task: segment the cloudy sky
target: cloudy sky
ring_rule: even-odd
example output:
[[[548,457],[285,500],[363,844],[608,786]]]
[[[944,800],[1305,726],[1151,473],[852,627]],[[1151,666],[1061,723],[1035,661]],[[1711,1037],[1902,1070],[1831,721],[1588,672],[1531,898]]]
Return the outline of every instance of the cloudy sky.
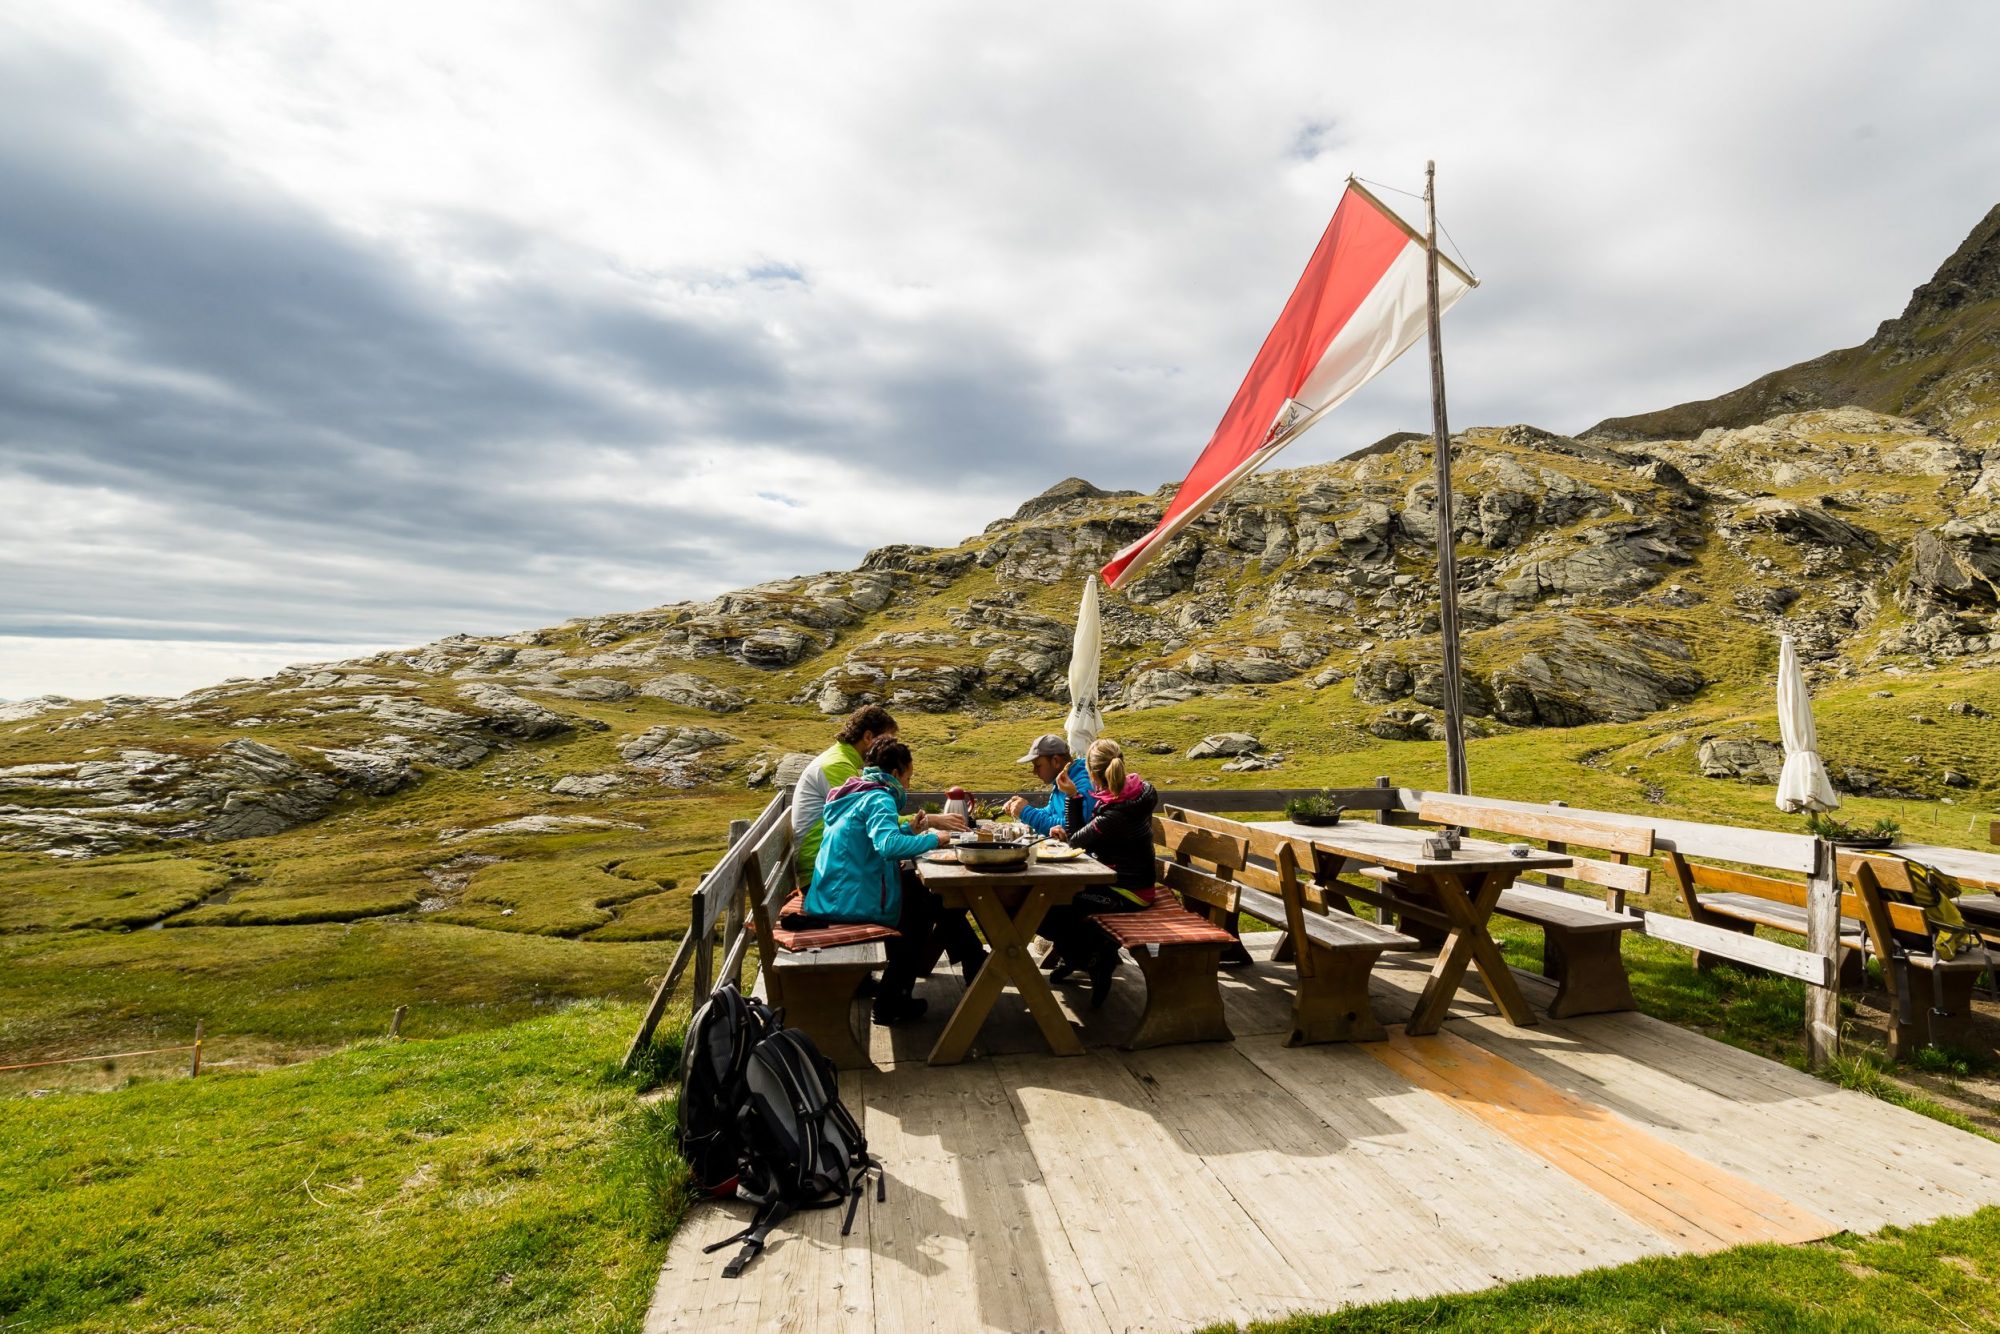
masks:
[[[1990,5],[1599,5],[735,3],[49,3],[0,2],[0,696],[179,690],[296,661],[638,607],[853,562],[886,541],[955,542],[1067,474],[1144,490],[1178,478],[1209,435],[1352,173],[1414,190],[1437,158],[1442,219],[1484,282],[1446,325],[1453,422],[1565,428],[1727,390],[1767,370],[1866,338],[2000,198],[2000,10]],[[1286,457],[1312,463],[1427,421],[1423,366],[1407,357]]]

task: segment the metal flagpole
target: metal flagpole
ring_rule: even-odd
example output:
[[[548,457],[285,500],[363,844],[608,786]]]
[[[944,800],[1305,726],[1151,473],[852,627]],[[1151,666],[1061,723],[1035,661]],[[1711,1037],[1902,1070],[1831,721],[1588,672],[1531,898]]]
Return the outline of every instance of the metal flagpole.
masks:
[[[1426,164],[1427,262],[1428,328],[1433,405],[1436,506],[1436,537],[1440,599],[1440,631],[1443,653],[1443,707],[1445,715],[1447,756],[1447,787],[1450,792],[1463,795],[1468,788],[1464,742],[1451,479],[1450,438],[1447,416],[1441,340],[1436,214],[1434,194],[1435,162]]]

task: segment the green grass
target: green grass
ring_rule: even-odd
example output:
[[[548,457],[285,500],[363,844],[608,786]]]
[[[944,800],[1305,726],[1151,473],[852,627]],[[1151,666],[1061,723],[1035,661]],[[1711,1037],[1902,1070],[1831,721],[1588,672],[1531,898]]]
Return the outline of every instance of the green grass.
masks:
[[[2000,1330],[2000,1210],[1990,1207],[1968,1217],[1859,1237],[1846,1233],[1806,1247],[1748,1246],[1711,1255],[1656,1258],[1564,1278],[1530,1279],[1476,1294],[1397,1302],[1250,1326],[1263,1334],[1417,1331],[1499,1334],[1504,1331],[1917,1331]]]
[[[161,925],[179,928],[214,926],[277,926],[350,921],[410,911],[421,901],[422,890],[415,884],[407,886],[359,886],[337,892],[287,896],[245,894],[229,901],[209,904],[172,916]]]
[[[87,932],[0,937],[0,1051],[19,1061],[92,1054],[189,1041],[196,1021],[204,1021],[217,1059],[238,1051],[311,1051],[384,1033],[396,1005],[408,1004],[405,1034],[433,1037],[510,1024],[578,999],[635,1000],[648,993],[646,980],[665,968],[672,947],[654,943],[586,943],[430,923],[391,921],[276,927],[207,927],[114,934]],[[0,1076],[0,1090],[25,1077]]]
[[[538,1328],[625,1330],[636,1328],[686,1196],[680,1166],[663,1147],[672,1112],[637,1105],[632,1085],[607,1074],[637,1015],[632,1006],[586,1005],[493,1032],[428,1042],[373,1042],[290,1069],[149,1083],[111,1093],[0,1101],[0,1329],[23,1330],[469,1331]]]
[[[1825,1075],[1843,1087],[1863,1092],[1972,1134],[1988,1133],[1969,1118],[1926,1097],[1890,1076],[1890,1064],[1875,1051],[1849,1043],[1829,1064]],[[1933,1050],[1926,1048],[1919,1058]]]
[[[229,883],[229,872],[213,862],[169,854],[143,853],[82,862],[58,861],[19,854],[0,854],[0,934],[71,929],[115,930],[145,924],[199,903]]]
[[[612,922],[612,907],[649,894],[655,887],[649,882],[618,877],[593,864],[568,864],[554,874],[540,862],[504,861],[475,871],[457,906],[441,910],[436,917],[441,921],[505,931],[574,937]]]

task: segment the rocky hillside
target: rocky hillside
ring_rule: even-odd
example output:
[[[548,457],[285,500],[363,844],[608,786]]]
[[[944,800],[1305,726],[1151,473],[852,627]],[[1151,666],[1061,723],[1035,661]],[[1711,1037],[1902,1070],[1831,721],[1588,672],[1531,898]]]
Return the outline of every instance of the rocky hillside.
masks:
[[[1113,732],[1149,744],[1162,777],[1202,762],[1183,755],[1213,722],[1316,718],[1231,760],[1236,767],[1287,767],[1298,782],[1327,756],[1436,737],[1440,686],[1432,541],[1444,521],[1459,544],[1469,706],[1476,734],[1494,739],[1602,724],[1640,725],[1687,772],[1763,774],[1770,732],[1720,721],[1764,710],[1778,631],[1796,634],[1820,688],[1894,699],[1896,677],[1991,666],[2000,647],[2000,445],[1982,396],[1997,382],[1999,209],[1874,341],[1716,400],[1567,437],[1521,424],[1457,436],[1454,512],[1438,514],[1427,440],[1396,436],[1362,457],[1255,477],[1181,538],[1129,589],[1104,597],[1106,693]],[[881,547],[852,570],[789,578],[700,601],[592,617],[490,640],[456,636],[413,650],[227,683],[177,699],[43,700],[0,706],[0,849],[82,856],[268,836],[342,812],[373,811],[451,843],[481,833],[465,804],[422,798],[427,789],[507,795],[477,808],[504,832],[615,827],[641,805],[681,794],[744,795],[823,742],[828,718],[873,700],[922,720],[970,773],[1061,716],[1073,612],[1084,575],[1155,523],[1171,493],[1110,493],[1070,478],[953,548]],[[1828,748],[1849,791],[1930,795],[2000,780],[1985,758],[1984,706],[1962,697],[1922,712],[1882,705],[1927,742]],[[1893,367],[1903,416],[1832,400]],[[1800,409],[1735,422],[1754,402]],[[1861,397],[1884,404],[1885,379]]]
[[[1168,495],[1111,495],[1071,479],[956,548],[882,547],[855,570],[782,580],[703,601],[591,618],[494,640],[453,637],[420,649],[225,684],[175,700],[33,701],[0,710],[0,846],[96,853],[168,838],[219,841],[274,833],[317,818],[348,798],[379,798],[525,745],[556,746],[603,763],[551,781],[556,798],[761,782],[775,773],[794,725],[870,702],[962,720],[1049,719],[1063,711],[1071,616],[1083,576],[1155,522]],[[1759,676],[1780,627],[1794,632],[1822,680],[1945,662],[1992,663],[2000,586],[2000,451],[1969,447],[1914,421],[1848,408],[1801,413],[1689,440],[1587,443],[1521,425],[1460,436],[1452,529],[1460,544],[1469,708],[1482,732],[1638,721]],[[1437,522],[1427,445],[1410,442],[1371,457],[1256,477],[1180,540],[1124,594],[1105,597],[1106,693],[1117,728],[1145,727],[1141,716],[1211,698],[1346,699],[1368,734],[1389,741],[1432,736],[1439,688],[1431,546]]]
[[[1968,443],[1989,445],[2000,441],[2000,233],[2000,206],[1993,208],[1931,280],[1916,290],[1901,316],[1884,322],[1868,342],[1777,371],[1721,397],[1636,416],[1608,419],[1585,435],[1634,439],[1693,436],[1712,428],[1737,428],[1761,422],[1774,415],[1822,407],[1856,405],[1916,419]]]

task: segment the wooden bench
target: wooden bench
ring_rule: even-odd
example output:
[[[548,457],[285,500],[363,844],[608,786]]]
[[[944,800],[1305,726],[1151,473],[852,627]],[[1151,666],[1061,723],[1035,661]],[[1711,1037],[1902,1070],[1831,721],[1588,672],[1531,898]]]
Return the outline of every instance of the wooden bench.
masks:
[[[1300,851],[1293,841],[1219,816],[1167,807],[1155,822],[1155,836],[1172,860],[1161,862],[1161,880],[1204,908],[1216,924],[1234,937],[1240,913],[1284,929],[1297,976],[1292,1027],[1285,1044],[1291,1046],[1330,1041],[1374,1041],[1388,1036],[1369,998],[1369,977],[1383,951],[1419,949],[1419,942],[1410,936],[1353,915],[1339,898],[1300,876]]]
[[[1142,910],[1094,915],[1090,920],[1133,957],[1145,980],[1145,1002],[1139,1021],[1123,1045],[1127,1051],[1182,1042],[1234,1040],[1223,1009],[1218,973],[1225,951],[1237,943],[1234,935],[1212,920],[1213,904],[1233,905],[1230,886],[1181,862],[1156,859],[1156,878],[1160,886],[1154,904]],[[1212,849],[1202,845],[1188,849],[1187,858]],[[1162,840],[1160,819],[1154,821],[1155,842]]]
[[[1807,937],[1807,886],[1801,882],[1693,862],[1677,849],[1666,856],[1690,919],[1751,937],[1760,926],[1802,937]],[[1866,930],[1858,915],[1843,915],[1840,922],[1841,980],[1843,986],[1859,986],[1865,982]],[[1705,972],[1724,960],[1696,949],[1695,966]],[[1859,902],[1850,895],[1843,903],[1843,911],[1859,912]]]
[[[783,1022],[804,1032],[839,1069],[868,1067],[866,1017],[857,1004],[862,980],[887,965],[886,941],[900,935],[894,928],[869,924],[839,925],[808,931],[788,931],[778,924],[784,915],[797,910],[803,898],[797,886],[790,821],[780,821],[746,862],[743,883],[748,896],[760,962],[757,989],[771,1006],[783,1010]]]
[[[1557,1018],[1636,1009],[1622,957],[1621,934],[1642,927],[1644,917],[1624,910],[1627,894],[1649,892],[1651,870],[1630,864],[1630,857],[1651,855],[1654,835],[1649,828],[1595,822],[1560,811],[1516,811],[1432,797],[1419,803],[1418,816],[1422,822],[1543,841],[1549,849],[1572,857],[1568,869],[1545,873],[1546,885],[1518,882],[1501,892],[1494,912],[1543,928],[1543,974],[1558,985],[1548,1013]],[[1574,880],[1604,890],[1602,902],[1562,887]],[[1609,853],[1610,861],[1574,854],[1573,844]]]
[[[1852,893],[1843,894],[1843,911],[1853,902],[1866,929],[1872,949],[1881,961],[1892,1002],[1887,1045],[1891,1059],[1902,1059],[1922,1045],[1966,1046],[1972,1009],[1972,992],[1982,972],[2000,965],[2000,957],[1983,944],[1973,944],[1948,961],[1935,954],[1935,931],[1916,903],[1907,863],[1898,858],[1842,851],[1837,858],[1837,872],[1843,885],[1852,885]]]

